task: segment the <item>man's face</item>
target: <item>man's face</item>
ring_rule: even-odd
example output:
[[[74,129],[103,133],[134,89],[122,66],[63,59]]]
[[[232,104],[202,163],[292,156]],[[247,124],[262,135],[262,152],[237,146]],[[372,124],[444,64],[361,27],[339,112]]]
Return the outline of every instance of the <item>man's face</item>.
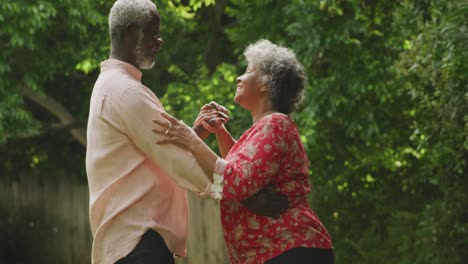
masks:
[[[164,43],[160,35],[160,20],[159,15],[155,12],[152,19],[148,22],[144,24],[143,28],[140,29],[138,33],[138,40],[136,45],[134,51],[135,62],[140,69],[150,69],[154,66],[157,53]]]

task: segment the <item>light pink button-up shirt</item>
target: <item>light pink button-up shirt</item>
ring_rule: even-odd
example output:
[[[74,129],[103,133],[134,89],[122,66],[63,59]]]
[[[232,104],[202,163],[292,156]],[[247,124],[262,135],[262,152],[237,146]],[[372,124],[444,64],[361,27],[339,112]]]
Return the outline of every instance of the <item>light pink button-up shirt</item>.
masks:
[[[93,237],[92,262],[96,264],[113,263],[128,254],[136,245],[145,231],[151,228],[160,234],[171,251],[176,255],[185,256],[188,227],[188,207],[186,189],[196,192],[205,191],[210,181],[207,176],[190,153],[174,145],[168,144],[155,144],[157,137],[152,131],[152,119],[159,118],[163,107],[155,94],[141,83],[142,72],[130,64],[110,58],[101,64],[101,73],[94,86],[91,98],[87,132],[86,167],[90,192],[90,220]]]

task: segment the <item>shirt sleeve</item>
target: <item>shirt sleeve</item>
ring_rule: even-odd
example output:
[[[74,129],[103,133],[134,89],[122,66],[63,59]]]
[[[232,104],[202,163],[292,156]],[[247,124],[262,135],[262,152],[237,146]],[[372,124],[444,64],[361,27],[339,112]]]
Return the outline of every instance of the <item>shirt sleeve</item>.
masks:
[[[153,123],[152,119],[163,118],[160,113],[164,110],[156,96],[150,92],[148,88],[142,86],[140,87],[130,87],[122,94],[119,100],[118,109],[121,115],[122,121],[126,129],[127,134],[138,148],[154,162],[170,177],[181,187],[188,190],[196,192],[200,192],[205,190],[210,182],[208,177],[191,153],[182,148],[170,143],[160,144],[155,143],[159,137],[164,137],[164,135],[152,133]]]
[[[214,174],[215,183],[210,188],[212,198],[241,201],[253,195],[269,183],[274,176],[278,174],[283,161],[287,156],[289,146],[284,127],[277,122],[271,121],[256,129],[250,137],[229,161],[224,160],[219,158],[216,163]]]

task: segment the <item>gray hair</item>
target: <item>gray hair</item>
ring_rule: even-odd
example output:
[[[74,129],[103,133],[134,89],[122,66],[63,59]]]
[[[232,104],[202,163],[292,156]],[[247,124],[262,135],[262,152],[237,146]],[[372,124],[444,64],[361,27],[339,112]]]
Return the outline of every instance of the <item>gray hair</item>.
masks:
[[[304,96],[304,89],[306,80],[306,76],[303,67],[297,59],[294,51],[288,48],[276,45],[267,40],[262,39],[248,46],[245,50],[244,55],[248,63],[254,66],[260,73],[261,77],[265,82],[269,89],[269,93],[274,109],[285,114],[289,114],[297,109]]]
[[[120,41],[122,38],[126,28],[129,24],[134,24],[141,27],[145,23],[151,20],[152,16],[151,11],[157,11],[156,5],[150,0],[117,0],[114,4],[110,11],[108,22],[109,22],[109,30],[110,36],[112,41]]]

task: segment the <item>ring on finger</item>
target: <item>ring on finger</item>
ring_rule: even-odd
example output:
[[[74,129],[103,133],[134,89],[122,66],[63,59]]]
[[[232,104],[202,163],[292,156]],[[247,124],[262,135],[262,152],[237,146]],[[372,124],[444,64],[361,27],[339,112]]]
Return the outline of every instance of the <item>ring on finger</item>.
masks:
[[[169,131],[173,126],[173,125],[174,124],[170,123],[168,128],[167,129],[164,133],[166,135],[167,135]]]

